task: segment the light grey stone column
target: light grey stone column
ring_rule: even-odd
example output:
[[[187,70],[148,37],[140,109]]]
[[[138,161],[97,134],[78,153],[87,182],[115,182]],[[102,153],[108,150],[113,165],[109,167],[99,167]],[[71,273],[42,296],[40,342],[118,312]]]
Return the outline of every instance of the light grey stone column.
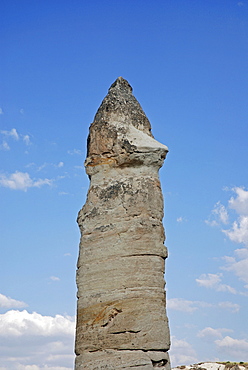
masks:
[[[90,179],[90,185],[86,202],[78,216],[78,222],[81,232],[80,250],[78,260],[77,281],[78,293],[76,339],[76,360],[75,369],[140,369],[151,370],[155,368],[170,370],[170,363],[168,353],[170,342],[164,286],[164,269],[167,250],[164,244],[165,237],[162,223],[163,213],[163,200],[158,173],[169,149],[153,138],[150,123],[138,102],[132,94],[132,87],[120,76],[111,86],[108,93],[97,112],[94,121],[91,125],[88,140],[88,151],[85,166]]]

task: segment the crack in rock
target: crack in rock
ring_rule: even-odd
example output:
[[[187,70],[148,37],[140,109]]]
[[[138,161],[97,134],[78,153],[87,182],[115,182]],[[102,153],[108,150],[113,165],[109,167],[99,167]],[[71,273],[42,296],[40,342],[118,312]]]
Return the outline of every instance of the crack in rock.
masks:
[[[135,334],[140,332],[140,330],[134,331],[136,330],[124,330],[126,331],[112,332],[110,333],[113,334],[121,334],[130,333]]]

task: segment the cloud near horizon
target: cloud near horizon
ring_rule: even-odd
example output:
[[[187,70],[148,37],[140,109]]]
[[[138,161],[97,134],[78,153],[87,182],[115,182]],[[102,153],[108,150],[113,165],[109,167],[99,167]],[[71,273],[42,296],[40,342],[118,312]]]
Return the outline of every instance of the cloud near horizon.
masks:
[[[248,350],[248,343],[247,339],[239,339],[233,338],[229,336],[224,336],[224,332],[225,333],[234,331],[232,329],[222,328],[218,328],[216,329],[211,327],[207,327],[197,333],[197,337],[198,337],[211,345],[215,346],[219,354],[224,358],[229,355],[228,359],[232,358],[234,362],[235,361],[246,361]]]
[[[239,359],[244,359],[244,362],[247,358],[248,348],[248,341],[244,339],[236,339],[229,336],[223,337],[225,338],[215,340],[215,343],[219,351],[226,355],[231,356],[237,359],[236,361],[243,361]]]
[[[56,315],[55,317],[49,316],[43,316],[35,312],[31,313],[25,310],[21,311],[15,310],[10,310],[0,316],[0,343],[1,369],[26,370],[38,370],[42,369],[51,370],[60,369],[68,370],[73,367],[74,357],[73,351],[74,345],[75,321],[75,317]],[[13,352],[15,355],[13,358]]]
[[[248,350],[248,343],[247,339],[239,339],[233,338],[228,335],[224,336],[225,333],[230,333],[234,331],[226,328],[216,328],[207,327],[197,333],[197,337],[204,341],[204,342],[208,342],[210,346],[215,346],[221,358],[226,358],[226,356],[233,361],[246,361]],[[214,359],[211,360],[214,361]]]
[[[171,340],[170,359],[172,364],[172,368],[176,363],[176,366],[183,365],[191,363],[195,363],[199,362],[196,356],[197,356],[195,351],[190,343],[189,343],[185,340],[177,339],[174,335],[173,337],[172,335]]]
[[[201,338],[207,341],[211,342],[215,339],[218,338],[223,338],[222,333],[227,332],[232,332],[232,330],[231,329],[221,328],[215,329],[210,327],[206,327],[198,332],[197,337]]]

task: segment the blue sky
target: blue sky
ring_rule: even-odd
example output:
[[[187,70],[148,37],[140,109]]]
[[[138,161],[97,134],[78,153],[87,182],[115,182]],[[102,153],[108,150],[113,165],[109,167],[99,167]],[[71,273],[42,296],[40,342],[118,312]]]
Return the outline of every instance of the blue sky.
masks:
[[[172,342],[171,357],[173,366],[201,361],[247,361],[248,345],[247,311],[248,307],[248,123],[247,89],[248,75],[248,1],[228,0],[203,1],[157,0],[93,1],[1,0],[1,26],[0,157],[0,227],[1,259],[0,280],[0,370],[67,370],[73,368],[74,327],[76,299],[75,274],[79,240],[79,232],[76,222],[77,213],[84,203],[89,183],[83,167],[88,129],[100,104],[112,82],[119,76],[126,78],[133,87],[134,93],[150,120],[155,138],[169,147],[170,151],[160,174],[165,202],[165,225],[169,255],[166,265],[167,299]]]

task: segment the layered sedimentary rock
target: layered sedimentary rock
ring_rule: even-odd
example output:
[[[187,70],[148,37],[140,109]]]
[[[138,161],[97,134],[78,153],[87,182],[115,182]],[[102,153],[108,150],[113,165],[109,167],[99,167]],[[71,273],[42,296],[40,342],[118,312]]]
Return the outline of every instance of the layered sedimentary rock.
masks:
[[[162,223],[163,213],[163,200],[158,173],[169,149],[153,138],[150,123],[138,102],[132,94],[132,89],[127,81],[120,77],[111,85],[108,93],[97,112],[94,121],[90,127],[87,158],[85,163],[86,171],[91,181],[86,202],[78,216],[78,222],[81,232],[81,236],[77,275],[78,298],[76,336],[76,369],[142,369],[149,370],[158,367],[162,369],[170,369],[168,351],[170,344],[168,322],[165,308],[164,269],[167,252],[164,242],[165,237]]]

